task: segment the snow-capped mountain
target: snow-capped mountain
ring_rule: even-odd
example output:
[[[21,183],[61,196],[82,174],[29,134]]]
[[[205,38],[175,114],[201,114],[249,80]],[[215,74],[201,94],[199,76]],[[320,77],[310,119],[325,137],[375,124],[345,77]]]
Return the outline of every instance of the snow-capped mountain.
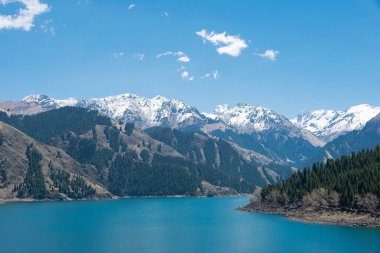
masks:
[[[75,98],[70,98],[62,100],[51,98],[45,95],[30,95],[22,99],[22,102],[29,103],[34,103],[38,104],[44,108],[47,109],[54,109],[66,106],[75,106],[78,104],[78,100],[74,99]]]
[[[344,111],[320,110],[301,114],[295,119],[291,120],[265,107],[246,104],[237,104],[236,106],[218,105],[212,113],[201,113],[195,108],[175,99],[170,99],[160,96],[152,98],[147,98],[128,93],[115,96],[77,100],[72,98],[68,99],[56,99],[41,95],[33,95],[26,97],[22,100],[23,108],[28,104],[47,110],[68,106],[74,106],[97,110],[116,120],[124,122],[133,122],[139,127],[144,129],[156,126],[160,126],[193,131],[202,131],[212,136],[227,140],[247,150],[251,150],[272,160],[300,168],[304,165],[305,161],[310,160],[321,147],[325,145],[325,141],[329,141],[345,133],[362,129],[367,122],[380,112],[380,108],[367,105],[354,106]]]
[[[161,96],[157,96],[151,99],[146,98],[132,94],[127,93],[121,95],[105,97],[106,98],[95,98],[79,100],[71,99],[60,100],[41,95],[33,95],[25,97],[22,101],[29,103],[36,103],[46,109],[50,109],[59,108],[65,106],[75,106],[97,110],[116,120],[123,121],[132,121],[142,129],[155,126],[165,126],[175,128],[179,128],[191,125],[199,124],[208,119],[200,113],[193,107],[187,105],[179,100],[166,98]]]
[[[324,142],[321,141],[309,132],[301,129],[292,123],[285,117],[267,108],[260,106],[255,106],[241,103],[234,106],[230,106],[226,104],[217,106],[213,113],[209,114],[205,114],[205,116],[215,119],[219,119],[225,122],[229,126],[236,130],[239,133],[248,134],[266,132],[274,132],[286,134],[291,138],[294,137],[302,137],[313,145],[316,146],[323,146]]]
[[[362,105],[353,106],[344,111],[324,110],[318,110],[309,112],[305,112],[300,114],[295,118],[290,121],[304,129],[309,131],[318,137],[327,142],[329,142],[342,135],[355,130],[359,130],[363,128],[367,122],[380,113],[380,107],[376,107],[366,104],[360,104]]]
[[[358,130],[354,130],[338,137],[332,141],[328,143],[314,155],[309,163],[310,164],[317,161],[322,161],[328,159],[335,159],[340,157],[343,155],[348,155],[353,152],[357,152],[363,149],[374,148],[375,146],[380,144],[380,113],[368,121],[362,129]]]
[[[304,162],[314,154],[325,143],[306,130],[300,128],[292,123],[285,117],[265,107],[246,104],[238,104],[235,106],[223,105],[217,106],[213,113],[209,114],[205,114],[205,116],[215,119],[216,123],[205,125],[202,130],[213,136],[231,141],[246,149],[252,150],[269,158],[276,161],[280,161],[301,168]],[[225,125],[219,123],[218,120],[224,123]]]
[[[122,95],[83,100],[79,104],[79,106],[92,109],[96,109],[118,120],[127,121],[132,121],[142,128],[146,128],[154,126],[182,127],[199,123],[207,119],[193,107],[187,105],[179,100],[166,98],[162,96],[157,96],[151,99],[146,98],[132,94],[122,94]]]

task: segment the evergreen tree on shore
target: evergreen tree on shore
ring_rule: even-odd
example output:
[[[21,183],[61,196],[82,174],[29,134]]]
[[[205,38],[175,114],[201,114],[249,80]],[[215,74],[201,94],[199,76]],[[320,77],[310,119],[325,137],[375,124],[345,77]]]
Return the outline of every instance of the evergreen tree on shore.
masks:
[[[295,203],[302,203],[305,205],[315,205],[316,202],[323,202],[317,205],[322,207],[326,201],[328,208],[337,205],[341,209],[362,211],[375,210],[379,210],[380,188],[380,145],[373,149],[365,150],[355,153],[350,156],[344,156],[339,159],[333,160],[329,160],[325,163],[315,163],[311,169],[307,168],[295,174],[288,179],[277,185],[272,185],[263,189],[261,193],[261,197],[264,202],[271,203],[276,203],[284,205]]]

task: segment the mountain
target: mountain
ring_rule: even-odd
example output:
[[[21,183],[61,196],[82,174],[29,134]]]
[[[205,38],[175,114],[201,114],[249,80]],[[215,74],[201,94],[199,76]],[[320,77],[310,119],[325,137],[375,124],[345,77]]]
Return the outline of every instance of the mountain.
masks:
[[[189,173],[182,155],[165,144],[155,140],[133,125],[121,126],[104,115],[100,115],[97,111],[74,107],[63,107],[32,115],[9,115],[0,112],[0,120],[15,127],[44,144],[54,146],[66,153],[80,165],[92,168],[94,178],[98,184],[102,185],[113,194],[118,196],[151,195],[201,195],[201,179]]]
[[[24,133],[44,144],[53,146],[58,148],[67,154],[79,164],[91,168],[94,172],[94,180],[115,195],[119,196],[178,195],[209,195],[230,194],[240,192],[250,192],[257,186],[263,187],[269,183],[274,183],[289,176],[295,171],[281,164],[274,163],[269,159],[252,151],[242,149],[231,143],[199,133],[183,132],[175,129],[159,127],[149,128],[145,132],[132,123],[115,121],[97,111],[78,107],[63,107],[32,115],[13,115],[6,112],[0,112],[0,120],[15,127]]]
[[[256,188],[279,182],[310,163],[328,158],[333,158],[379,144],[379,116],[367,122],[366,126],[346,133],[326,144],[310,132],[294,124],[285,117],[265,107],[242,104],[234,106],[220,105],[210,114],[201,114],[198,110],[175,99],[169,99],[159,96],[149,99],[130,94],[125,94],[106,98],[78,100],[72,98],[61,100],[41,95],[29,96],[18,102],[6,101],[0,103],[0,121],[16,128],[28,137],[44,145],[53,146],[69,156],[79,166],[76,174],[117,196],[178,195],[190,195],[194,196],[228,194],[240,192],[250,192]],[[345,115],[329,111],[321,118],[342,117],[341,122],[355,122],[356,128],[364,117],[369,106],[360,106],[349,109]],[[59,179],[69,184],[67,174],[60,174]],[[26,192],[19,184],[17,191]],[[30,150],[34,157],[40,157],[34,151]],[[38,171],[39,165],[35,163],[33,169]],[[42,165],[42,171],[46,170],[46,165]]]
[[[103,98],[95,98],[79,100],[71,98],[67,99],[58,99],[50,98],[44,95],[29,95],[19,102],[1,102],[0,107],[8,113],[21,114],[31,114],[68,106],[72,106],[96,110],[120,123],[133,122],[138,128],[145,129],[158,126],[163,127],[175,128],[188,132],[206,133],[210,136],[220,138],[261,155],[282,164],[301,168],[317,157],[321,158],[322,148],[326,143],[353,131],[362,129],[368,121],[380,112],[380,108],[367,105],[360,105],[351,107],[344,111],[322,110],[302,113],[296,118],[291,120],[265,107],[245,104],[237,104],[236,106],[220,105],[211,113],[201,113],[195,108],[175,99],[170,99],[160,96],[149,99],[129,93],[120,95]],[[343,150],[335,153],[344,154]]]
[[[199,124],[203,122],[207,122],[207,118],[202,115],[198,110],[176,99],[169,99],[161,96],[157,96],[151,99],[146,98],[132,94],[127,93],[121,95],[105,97],[106,98],[94,98],[78,100],[72,98],[61,100],[50,98],[44,95],[31,95],[24,98],[22,102],[32,104],[30,105],[36,104],[45,109],[55,109],[67,106],[76,106],[96,110],[118,121],[123,121],[134,122],[136,126],[144,129],[145,128],[156,126],[161,126],[175,128],[179,128]]]
[[[357,152],[363,149],[371,148],[375,146],[380,144],[380,112],[379,114],[367,122],[363,128],[359,130],[355,130],[347,133],[338,137],[324,146],[317,154],[313,157],[312,162],[321,161],[328,159],[335,159],[341,156],[350,154],[353,152]]]
[[[211,137],[203,133],[183,132],[176,129],[158,127],[154,127],[145,130],[150,136],[174,148],[190,161],[209,167],[213,170],[218,170],[233,178],[237,178],[241,181],[253,185],[262,187],[270,183],[276,183],[291,175],[294,171],[289,167],[277,164],[272,160],[251,150],[244,149],[222,139]]]
[[[35,114],[49,110],[44,108],[40,105],[36,103],[31,103],[20,101],[0,101],[0,111],[6,112],[8,113],[26,115]]]
[[[219,106],[210,114],[202,114],[195,108],[187,105],[180,101],[159,96],[150,99],[131,94],[123,94],[116,96],[80,100],[70,99],[60,100],[41,95],[32,95],[24,98],[21,103],[27,103],[34,107],[39,106],[45,110],[49,110],[67,105],[96,110],[121,123],[126,122],[132,122],[138,127],[144,129],[156,126],[175,128],[189,132],[203,132],[215,137],[221,138],[274,160],[296,167],[302,167],[303,161],[307,159],[314,150],[325,144],[311,133],[295,125],[283,116],[269,109],[263,107],[244,104],[239,104],[233,107],[226,105]]]
[[[29,103],[35,103],[46,109],[56,109],[61,107],[70,106],[75,106],[78,104],[78,100],[74,99],[75,98],[70,98],[62,100],[50,98],[48,96],[44,95],[31,95],[22,99],[22,102]]]
[[[256,106],[240,103],[235,106],[221,105],[216,107],[213,114],[215,119],[221,119],[228,125],[233,127],[237,132],[249,134],[256,132],[257,133],[271,131],[284,131],[288,133],[289,137],[293,137],[298,136],[304,139],[314,146],[323,146],[324,143],[308,132],[302,130],[295,126],[285,117],[267,108],[260,106]]]
[[[229,140],[244,148],[249,149],[268,157],[273,160],[278,160],[296,167],[301,165],[306,158],[311,156],[318,148],[325,144],[308,131],[301,129],[292,123],[285,117],[271,110],[264,107],[245,104],[238,104],[235,106],[222,105],[217,107],[212,114],[207,114],[216,120],[222,120],[228,127],[223,126],[218,123],[208,124],[202,129],[211,135]],[[216,128],[215,124],[219,124]]]
[[[55,109],[67,106],[78,106],[78,100],[71,98],[66,99],[62,100],[51,98],[45,95],[30,95],[19,101],[0,101],[0,110],[15,114],[30,115],[39,113],[44,112],[48,110]]]
[[[380,113],[380,107],[376,107],[365,104],[360,104],[362,105],[353,106],[344,111],[324,110],[319,110],[301,113],[295,118],[290,121],[296,125],[312,133],[316,136],[321,138],[324,142],[329,142],[340,136],[352,131],[362,129],[368,121]]]
[[[111,194],[100,184],[96,180],[96,171],[93,166],[83,165],[71,158],[66,152],[59,148],[44,144],[37,141],[11,126],[0,121],[0,199],[27,198],[70,199],[91,198],[111,198]],[[53,176],[58,174],[65,177],[60,178]],[[60,186],[64,183],[65,187]]]

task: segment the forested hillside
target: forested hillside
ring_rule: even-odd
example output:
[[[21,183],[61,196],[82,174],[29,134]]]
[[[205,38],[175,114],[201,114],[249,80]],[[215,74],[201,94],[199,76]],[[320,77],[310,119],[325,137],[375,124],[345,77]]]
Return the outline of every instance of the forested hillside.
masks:
[[[256,164],[251,153],[234,147],[228,142],[193,133],[184,133],[180,131],[166,128],[155,128],[154,133],[151,137],[132,123],[116,122],[91,110],[72,107],[65,107],[33,115],[10,115],[4,112],[0,112],[0,120],[15,127],[38,141],[61,149],[56,152],[57,159],[67,154],[84,167],[91,168],[91,178],[117,196],[178,195],[203,195],[228,194],[240,192],[252,192],[256,186],[264,186],[268,183],[273,183],[284,178],[292,173],[289,168],[281,167],[270,168],[270,166],[262,167]],[[69,178],[67,174],[52,166],[48,174],[54,187],[71,198],[81,198],[83,194],[74,192],[70,190],[73,184],[81,184],[76,178]],[[20,197],[40,198],[47,195],[42,194],[38,196],[29,193],[26,182],[18,184],[17,192]],[[91,189],[84,189],[85,193],[91,193]],[[44,154],[40,159],[45,159]]]
[[[211,171],[217,171],[224,174],[229,177],[240,180],[242,184],[249,184],[252,186],[258,186],[262,187],[267,185],[267,183],[276,183],[288,177],[292,174],[291,168],[274,163],[266,157],[252,151],[243,149],[225,140],[217,138],[211,137],[204,133],[194,132],[183,132],[176,129],[158,127],[154,127],[145,130],[150,136],[168,145],[176,150],[189,160]]]
[[[95,168],[85,164],[80,164],[69,156],[64,150],[41,143],[35,140],[14,128],[0,121],[0,199],[12,199],[16,198],[25,199],[68,199],[109,198],[111,195],[102,185],[97,182]]]
[[[375,148],[361,151],[348,156],[344,156],[339,159],[333,160],[329,160],[325,163],[315,163],[311,168],[307,168],[295,174],[283,182],[277,185],[272,185],[262,190],[261,194],[262,202],[273,205],[288,206],[296,206],[305,208],[324,209],[339,209],[343,210],[376,213],[379,213],[380,185],[380,146],[376,146]]]

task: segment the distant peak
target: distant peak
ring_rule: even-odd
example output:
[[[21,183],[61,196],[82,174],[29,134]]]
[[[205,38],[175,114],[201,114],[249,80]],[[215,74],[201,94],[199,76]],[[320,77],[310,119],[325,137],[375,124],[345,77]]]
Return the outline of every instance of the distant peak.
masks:
[[[252,105],[246,103],[240,102],[241,103],[237,103],[236,106],[237,107],[245,107],[249,106],[252,107]]]
[[[76,106],[78,102],[78,100],[71,98],[64,99],[62,100],[51,98],[45,95],[41,95],[33,94],[34,95],[30,95],[23,98],[22,101],[28,103],[36,103],[43,107],[43,108],[50,109],[58,108],[66,106]]]
[[[40,101],[44,99],[49,99],[49,97],[45,95],[36,94],[32,94],[27,96],[22,99],[23,102],[31,103]]]
[[[105,97],[108,98],[112,99],[115,98],[139,98],[141,97],[137,95],[132,93],[125,93],[123,94],[111,96]]]
[[[296,125],[311,132],[317,136],[328,142],[345,133],[355,130],[359,130],[363,128],[367,122],[380,113],[380,107],[376,107],[368,104],[361,104],[352,106],[343,111],[335,110],[325,110],[321,109],[299,114],[297,117],[291,120]]]
[[[165,97],[160,95],[158,95],[152,98],[154,100],[167,100],[169,99]]]

